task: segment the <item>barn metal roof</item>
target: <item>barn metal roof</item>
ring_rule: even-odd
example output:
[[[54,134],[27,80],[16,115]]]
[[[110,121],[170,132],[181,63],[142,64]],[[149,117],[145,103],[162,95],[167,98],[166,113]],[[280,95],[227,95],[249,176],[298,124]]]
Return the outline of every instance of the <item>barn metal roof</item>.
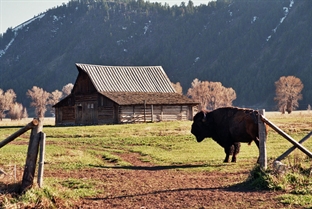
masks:
[[[170,93],[176,93],[169,79],[161,66],[107,66],[86,64],[76,63],[77,68],[87,73],[94,85],[98,92],[147,92]]]

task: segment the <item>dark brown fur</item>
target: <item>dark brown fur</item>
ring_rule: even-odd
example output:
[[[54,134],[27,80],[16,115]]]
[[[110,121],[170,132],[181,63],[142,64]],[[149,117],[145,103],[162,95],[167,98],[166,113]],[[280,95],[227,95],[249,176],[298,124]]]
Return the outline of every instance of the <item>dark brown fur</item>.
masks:
[[[196,138],[199,143],[206,138],[211,138],[224,148],[226,155],[224,162],[229,162],[229,156],[232,155],[232,162],[236,162],[236,156],[240,150],[240,142],[251,144],[252,141],[254,141],[259,149],[258,128],[258,111],[250,109],[246,109],[230,107],[226,107],[224,108],[220,108],[210,112],[203,111],[199,112],[194,116],[192,125],[191,132]]]

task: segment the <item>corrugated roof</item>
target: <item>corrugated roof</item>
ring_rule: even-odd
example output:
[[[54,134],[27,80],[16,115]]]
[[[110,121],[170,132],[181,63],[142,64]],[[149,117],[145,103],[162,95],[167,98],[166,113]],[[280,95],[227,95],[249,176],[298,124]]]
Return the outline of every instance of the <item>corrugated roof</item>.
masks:
[[[176,93],[169,79],[161,66],[107,66],[76,63],[77,68],[80,69],[88,74],[90,78],[98,92],[147,92],[170,93]]]

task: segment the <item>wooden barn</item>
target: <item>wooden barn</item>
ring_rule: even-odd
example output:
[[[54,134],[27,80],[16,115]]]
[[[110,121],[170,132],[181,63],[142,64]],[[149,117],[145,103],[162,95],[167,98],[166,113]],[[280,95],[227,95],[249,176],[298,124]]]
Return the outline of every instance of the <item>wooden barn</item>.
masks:
[[[55,125],[79,125],[102,124],[112,124],[142,122],[173,121],[174,120],[192,120],[194,113],[194,107],[198,104],[185,96],[178,94],[173,87],[169,79],[161,66],[107,66],[84,64],[75,64],[79,72],[71,94],[53,106],[55,109]]]

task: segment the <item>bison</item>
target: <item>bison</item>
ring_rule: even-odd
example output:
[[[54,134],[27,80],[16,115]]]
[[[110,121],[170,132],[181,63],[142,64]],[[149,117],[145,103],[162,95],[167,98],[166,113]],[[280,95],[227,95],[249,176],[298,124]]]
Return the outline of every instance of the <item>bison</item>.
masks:
[[[236,162],[236,156],[240,150],[240,143],[242,142],[250,144],[254,140],[259,150],[258,123],[258,116],[259,112],[255,110],[242,108],[229,107],[225,107],[214,110],[210,112],[205,111],[201,111],[196,114],[193,119],[193,123],[191,128],[191,132],[196,138],[197,142],[201,142],[207,137],[211,138],[224,148],[226,155],[224,162],[229,162],[230,155],[232,155],[232,162]]]

